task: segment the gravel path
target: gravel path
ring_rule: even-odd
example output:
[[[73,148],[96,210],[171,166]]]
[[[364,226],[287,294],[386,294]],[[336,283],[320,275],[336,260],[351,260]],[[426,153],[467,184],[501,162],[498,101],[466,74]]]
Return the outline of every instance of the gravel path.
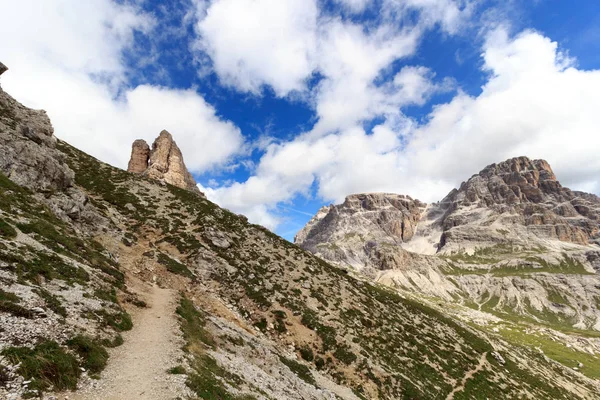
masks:
[[[175,291],[147,286],[140,288],[149,308],[137,310],[133,315],[134,326],[132,330],[123,334],[124,344],[111,350],[108,364],[99,381],[93,382],[91,386],[68,396],[69,400],[113,400],[136,399],[166,400],[187,397],[188,393],[185,383],[185,376],[168,374],[166,370],[177,365],[183,356],[181,349],[183,344],[175,312],[178,297]]]

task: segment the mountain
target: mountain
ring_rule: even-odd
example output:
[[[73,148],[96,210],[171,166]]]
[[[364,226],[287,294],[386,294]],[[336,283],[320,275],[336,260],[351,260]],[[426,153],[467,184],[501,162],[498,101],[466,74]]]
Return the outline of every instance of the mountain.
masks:
[[[524,242],[538,242],[538,239],[576,243],[581,245],[600,244],[600,199],[595,195],[572,191],[559,183],[549,164],[543,160],[530,160],[525,157],[519,157],[497,164],[492,164],[451,192],[439,204],[432,208],[432,215],[441,214],[436,222],[443,230],[439,245],[440,249],[457,248],[477,235],[477,244],[486,241],[490,244],[505,243],[508,239],[497,231],[504,225],[519,233]],[[486,223],[499,229],[486,229]]]
[[[562,186],[546,161],[519,157],[488,166],[452,191],[440,202],[427,205],[404,195],[375,193],[351,195],[342,204],[323,207],[295,237],[295,243],[327,261],[424,300],[437,298],[448,311],[466,321],[486,326],[494,325],[492,331],[515,343],[531,343],[532,338],[513,334],[516,328],[534,334],[537,347],[552,351],[554,358],[568,365],[583,354],[589,354],[594,367],[587,371],[590,376],[598,377],[600,342],[597,338],[600,330],[600,200],[596,195],[573,191]],[[570,351],[577,341],[585,344],[579,353]],[[563,354],[557,354],[556,337],[561,338]]]
[[[516,345],[480,326],[462,321],[434,302],[425,302],[378,284],[325,261],[239,216],[213,204],[188,184],[175,186],[167,178],[171,163],[161,177],[145,172],[153,166],[152,150],[134,143],[133,173],[114,168],[57,139],[46,112],[27,109],[0,89],[0,397],[10,399],[37,397],[72,389],[74,399],[106,398],[306,399],[529,398],[549,399],[595,398],[600,390],[598,382],[541,354],[533,345]],[[349,203],[388,208],[385,220],[365,210],[372,224],[400,243],[420,232],[411,228],[423,205],[405,197],[371,196],[366,202],[357,198]],[[166,148],[175,149],[173,138],[162,133],[155,148],[168,139]],[[591,367],[586,357],[582,371]],[[404,222],[389,222],[400,217]]]

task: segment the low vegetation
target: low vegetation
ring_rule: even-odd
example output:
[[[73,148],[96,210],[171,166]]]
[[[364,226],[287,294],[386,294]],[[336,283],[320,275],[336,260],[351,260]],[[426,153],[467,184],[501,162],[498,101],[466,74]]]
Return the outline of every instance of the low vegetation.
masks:
[[[45,390],[51,388],[58,390],[75,390],[78,379],[81,373],[77,359],[72,355],[67,352],[57,343],[53,341],[43,341],[32,349],[25,347],[9,347],[3,350],[1,354],[7,358],[12,364],[20,364],[18,371],[26,380],[32,380],[29,389],[34,390]]]
[[[68,346],[76,352],[82,358],[82,367],[94,374],[100,373],[105,367],[109,357],[108,353],[101,343],[85,335],[78,335],[67,342]]]

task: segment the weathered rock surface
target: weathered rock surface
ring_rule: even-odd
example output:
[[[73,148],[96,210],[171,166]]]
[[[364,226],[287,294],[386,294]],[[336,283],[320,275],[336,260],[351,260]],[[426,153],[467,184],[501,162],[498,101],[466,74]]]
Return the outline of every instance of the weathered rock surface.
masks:
[[[342,205],[323,207],[295,237],[296,243],[327,261],[352,268],[375,280],[411,291],[448,299],[457,296],[476,304],[488,304],[488,309],[495,311],[510,311],[536,318],[540,315],[558,315],[558,319],[578,328],[600,330],[600,311],[595,299],[600,297],[600,276],[596,273],[600,268],[599,228],[600,202],[597,196],[570,190],[561,186],[547,161],[519,157],[489,166],[449,193],[441,202],[427,205],[401,195],[367,194],[349,196]]]
[[[133,142],[131,156],[128,167],[128,171],[139,174],[143,174],[153,179],[159,180],[178,187],[202,194],[198,188],[194,179],[185,165],[181,151],[173,139],[172,135],[164,129],[154,142],[151,150],[144,140],[137,140]]]
[[[4,64],[0,62],[0,75],[1,75],[9,69],[4,65]]]
[[[61,191],[73,185],[74,173],[62,160],[61,154],[55,149],[56,139],[53,135],[54,130],[45,111],[28,109],[17,102],[0,88],[0,171],[17,183],[33,190],[52,191]]]
[[[395,245],[410,240],[414,234],[424,203],[402,195],[382,193],[358,194],[348,196],[342,204],[323,207],[295,237],[295,243],[316,254],[322,254],[325,259],[335,262],[344,261],[359,269],[370,264],[374,245],[384,244]]]
[[[150,148],[146,142],[142,139],[138,139],[133,142],[132,146],[132,150],[130,160],[128,164],[128,172],[139,174],[144,173],[147,169],[150,156]]]
[[[512,226],[520,225],[526,227],[526,232],[541,239],[553,239],[585,245],[591,243],[600,243],[600,199],[595,195],[572,191],[560,184],[548,163],[543,160],[531,160],[526,157],[518,157],[496,164],[492,164],[451,192],[435,207],[443,212],[436,222],[444,232],[440,240],[440,249],[451,242],[464,240],[472,226],[489,226],[493,224]],[[492,228],[486,231],[498,241],[502,241]]]

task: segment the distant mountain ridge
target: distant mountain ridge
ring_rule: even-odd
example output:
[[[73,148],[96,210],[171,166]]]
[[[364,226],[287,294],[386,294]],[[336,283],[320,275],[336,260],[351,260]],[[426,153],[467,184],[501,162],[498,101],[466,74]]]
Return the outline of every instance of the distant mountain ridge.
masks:
[[[377,193],[350,195],[342,204],[323,207],[296,236],[295,243],[330,262],[353,269],[377,281],[415,293],[430,295],[475,306],[479,311],[484,303],[496,315],[508,313],[546,323],[552,321],[582,329],[600,330],[600,200],[596,195],[573,191],[562,186],[546,161],[518,157],[496,164],[491,164],[450,192],[442,201],[428,205],[404,195]]]

